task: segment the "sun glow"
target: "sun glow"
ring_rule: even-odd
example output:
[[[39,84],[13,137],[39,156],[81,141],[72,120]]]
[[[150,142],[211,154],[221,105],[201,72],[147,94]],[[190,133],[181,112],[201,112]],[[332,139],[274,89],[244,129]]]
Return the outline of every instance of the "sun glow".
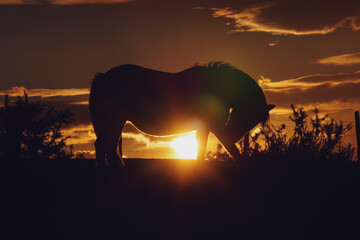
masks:
[[[196,159],[197,155],[197,152],[198,144],[196,140],[196,134],[191,132],[187,135],[181,136],[175,139],[170,142],[170,146],[175,150],[176,156],[177,158],[184,159]]]

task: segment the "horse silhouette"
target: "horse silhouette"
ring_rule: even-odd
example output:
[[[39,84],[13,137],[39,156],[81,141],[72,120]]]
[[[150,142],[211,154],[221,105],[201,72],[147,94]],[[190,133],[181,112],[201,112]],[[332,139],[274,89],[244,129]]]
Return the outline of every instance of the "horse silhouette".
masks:
[[[154,135],[171,135],[196,130],[196,136],[198,143],[198,151],[197,160],[200,161],[204,159],[208,136],[211,131],[236,160],[240,155],[235,143],[260,122],[264,124],[269,118],[268,112],[275,106],[267,104],[265,96],[262,90],[255,80],[243,72],[228,64],[220,62],[213,62],[206,65],[197,65],[177,73],[167,73],[129,64],[117,66],[105,73],[98,73],[92,81],[89,102],[91,120],[97,138],[95,142],[96,157],[99,163],[120,164],[124,165],[122,158],[122,130],[127,121],[131,122],[142,131]]]

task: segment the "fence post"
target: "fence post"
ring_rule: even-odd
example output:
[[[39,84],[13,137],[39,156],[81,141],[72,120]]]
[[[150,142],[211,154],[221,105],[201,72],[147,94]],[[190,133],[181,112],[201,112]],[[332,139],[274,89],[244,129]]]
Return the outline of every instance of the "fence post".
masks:
[[[355,111],[355,119],[356,135],[357,151],[357,162],[360,163],[360,128],[359,115],[359,111]]]

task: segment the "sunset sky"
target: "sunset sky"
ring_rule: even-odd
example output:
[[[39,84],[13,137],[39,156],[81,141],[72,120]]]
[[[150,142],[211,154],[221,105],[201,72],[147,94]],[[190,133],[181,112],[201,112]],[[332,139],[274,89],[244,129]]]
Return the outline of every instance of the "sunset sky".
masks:
[[[118,0],[0,0],[0,94],[19,95],[26,87],[31,100],[45,102],[58,108],[70,108],[76,113],[75,122],[64,131],[71,136],[76,150],[93,151],[94,134],[91,129],[87,102],[90,82],[97,72],[104,72],[117,65],[130,63],[168,72],[178,72],[199,63],[222,61],[229,63],[248,74],[260,83],[265,92],[268,102],[277,105],[270,115],[273,122],[288,121],[291,103],[310,109],[316,106],[324,113],[328,113],[337,120],[353,121],[353,112],[360,109],[360,1],[353,0],[331,1],[287,0],[243,1],[198,0],[192,1]],[[125,134],[124,151],[130,157],[174,157],[176,153],[171,147],[173,139],[153,139],[136,133],[132,130]]]

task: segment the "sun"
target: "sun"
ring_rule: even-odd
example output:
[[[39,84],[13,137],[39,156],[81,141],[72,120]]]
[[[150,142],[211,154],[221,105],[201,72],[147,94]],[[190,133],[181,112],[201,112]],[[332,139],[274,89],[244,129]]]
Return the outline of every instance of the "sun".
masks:
[[[187,135],[181,136],[175,139],[170,142],[170,146],[175,150],[176,156],[177,158],[182,159],[196,159],[197,155],[197,152],[198,144],[196,140],[196,135],[192,133],[190,133]]]

